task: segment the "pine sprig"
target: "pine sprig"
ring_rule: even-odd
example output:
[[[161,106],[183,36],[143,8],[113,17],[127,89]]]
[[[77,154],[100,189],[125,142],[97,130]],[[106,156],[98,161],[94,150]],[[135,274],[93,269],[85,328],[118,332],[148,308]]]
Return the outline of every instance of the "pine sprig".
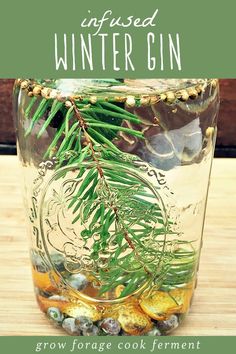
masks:
[[[82,181],[75,190],[67,206],[74,216],[72,224],[78,223],[82,226],[81,236],[86,246],[88,240],[94,240],[91,249],[91,258],[94,263],[93,274],[100,284],[100,297],[107,292],[114,291],[119,284],[124,286],[120,296],[127,296],[147,282],[157,284],[167,291],[173,287],[184,284],[192,279],[196,268],[196,255],[194,250],[184,251],[184,244],[179,244],[177,250],[173,251],[173,242],[167,239],[175,234],[171,229],[171,221],[164,218],[165,211],[157,198],[158,192],[154,193],[148,186],[144,179],[139,178],[139,174],[133,160],[138,158],[120,151],[114,142],[114,138],[119,137],[120,132],[143,139],[143,134],[138,129],[140,118],[114,103],[102,101],[92,104],[85,101],[81,102],[71,99],[69,108],[64,107],[64,102],[43,98],[34,112],[33,108],[36,103],[35,99],[31,101],[25,111],[26,118],[31,122],[25,133],[26,137],[34,132],[35,124],[44,118],[44,122],[36,137],[40,139],[60,113],[65,117],[58,126],[54,137],[44,155],[45,159],[55,156],[57,160],[57,170],[64,164],[71,165],[77,165],[79,171],[77,179],[81,177]],[[126,122],[134,123],[137,128],[128,128]],[[65,171],[60,178],[65,176]]]

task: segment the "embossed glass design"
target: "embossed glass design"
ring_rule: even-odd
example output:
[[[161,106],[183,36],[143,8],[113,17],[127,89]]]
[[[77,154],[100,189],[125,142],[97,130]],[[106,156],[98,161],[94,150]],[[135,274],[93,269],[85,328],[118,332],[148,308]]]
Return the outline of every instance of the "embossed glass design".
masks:
[[[55,324],[63,327],[67,333],[74,335],[166,335],[178,327],[188,311],[195,287],[202,237],[208,187],[216,134],[216,124],[219,102],[218,81],[201,79],[173,80],[136,80],[118,79],[96,80],[75,80],[71,79],[47,80],[16,80],[14,89],[18,151],[23,170],[25,205],[28,219],[33,281],[39,306]]]

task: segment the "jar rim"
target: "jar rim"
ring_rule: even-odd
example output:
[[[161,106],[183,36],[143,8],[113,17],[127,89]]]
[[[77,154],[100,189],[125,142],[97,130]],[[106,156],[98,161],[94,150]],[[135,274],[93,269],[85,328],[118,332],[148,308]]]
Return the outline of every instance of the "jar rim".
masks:
[[[178,99],[185,90],[192,92],[195,91],[198,93],[204,92],[206,88],[209,84],[216,86],[219,81],[216,79],[18,79],[15,83],[23,89],[27,89],[33,96],[37,96],[41,95],[47,98],[59,98],[64,101],[68,98],[80,99],[95,97],[103,98],[104,100],[108,100],[109,98],[124,101],[130,96],[137,98],[144,97],[163,96],[170,93],[174,93]]]

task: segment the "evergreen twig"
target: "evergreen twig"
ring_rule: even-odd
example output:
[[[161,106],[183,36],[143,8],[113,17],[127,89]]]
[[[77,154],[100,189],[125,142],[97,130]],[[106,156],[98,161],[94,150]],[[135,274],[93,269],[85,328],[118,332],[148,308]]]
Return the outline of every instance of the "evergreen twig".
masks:
[[[154,194],[136,172],[137,168],[132,161],[134,156],[123,153],[114,143],[114,138],[119,136],[120,132],[143,139],[143,133],[134,128],[126,128],[126,122],[140,124],[140,118],[114,103],[102,101],[95,104],[89,104],[85,100],[79,103],[74,99],[70,99],[71,108],[65,108],[63,102],[43,98],[32,116],[32,109],[37,101],[32,99],[25,111],[26,116],[32,119],[25,135],[33,134],[34,125],[50,110],[37,136],[39,140],[60,112],[65,117],[59,125],[50,145],[45,151],[44,158],[56,156],[58,160],[58,170],[65,162],[70,165],[76,164],[79,170],[78,179],[82,177],[82,182],[78,186],[68,204],[74,215],[73,224],[80,222],[83,229],[80,234],[85,243],[89,239],[96,238],[91,250],[91,256],[94,262],[103,262],[101,255],[105,250],[109,250],[111,245],[115,245],[115,249],[93,275],[99,279],[101,296],[108,291],[113,291],[120,283],[125,286],[120,296],[125,296],[131,293],[145,282],[153,282],[167,291],[174,287],[184,285],[193,278],[196,266],[196,254],[194,250],[185,250],[185,243],[177,242],[178,246],[176,251],[172,252],[172,241],[168,241],[168,236],[176,234],[171,229],[171,221],[164,218],[163,209]]]

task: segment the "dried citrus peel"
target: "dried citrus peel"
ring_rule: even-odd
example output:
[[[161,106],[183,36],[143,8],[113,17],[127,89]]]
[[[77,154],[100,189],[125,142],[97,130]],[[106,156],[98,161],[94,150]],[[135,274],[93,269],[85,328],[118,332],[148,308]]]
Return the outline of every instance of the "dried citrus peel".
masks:
[[[145,293],[140,302],[140,306],[145,313],[153,319],[158,320],[164,320],[168,318],[171,314],[184,313],[188,310],[193,291],[190,287],[187,288],[177,288],[168,292],[158,291],[154,291],[145,298]]]
[[[36,271],[32,266],[32,274],[34,285],[41,290],[48,292],[58,293],[58,288],[57,288],[55,284],[60,281],[59,280],[59,277],[54,271],[43,273]]]
[[[153,325],[150,319],[140,308],[137,302],[134,301],[126,304],[118,305],[114,306],[113,309],[109,309],[104,313],[104,317],[111,317],[118,320],[123,330],[127,333],[131,335],[142,335],[146,333],[151,329]]]

